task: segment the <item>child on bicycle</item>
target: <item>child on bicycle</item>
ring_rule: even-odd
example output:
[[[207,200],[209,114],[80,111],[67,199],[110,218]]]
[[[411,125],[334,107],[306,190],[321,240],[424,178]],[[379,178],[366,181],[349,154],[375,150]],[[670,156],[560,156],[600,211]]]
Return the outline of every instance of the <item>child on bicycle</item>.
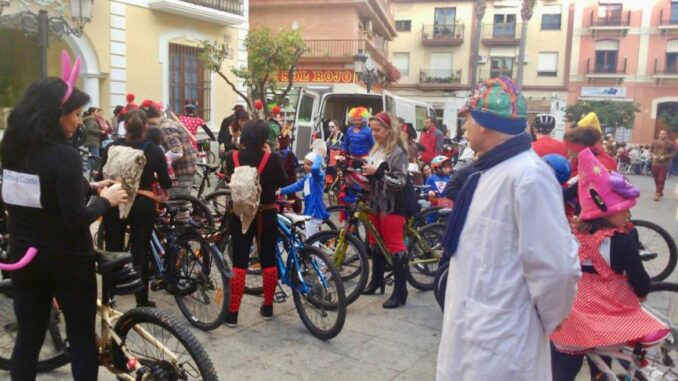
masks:
[[[329,218],[323,199],[325,179],[325,173],[322,167],[323,161],[323,157],[316,152],[311,152],[306,155],[304,163],[304,169],[306,174],[303,178],[292,184],[280,189],[280,195],[287,195],[304,190],[304,214],[311,217],[312,220],[305,222],[306,238],[320,231],[320,227],[323,221]]]
[[[574,381],[580,369],[585,353],[599,347],[622,345],[629,343],[648,343],[663,339],[669,332],[666,326],[642,309],[640,302],[649,292],[650,280],[642,265],[637,242],[637,234],[629,222],[630,214],[629,209],[635,205],[640,192],[620,174],[607,171],[601,162],[596,159],[591,149],[587,148],[578,154],[579,198],[582,209],[579,219],[574,223],[574,233],[579,242],[579,257],[583,274],[578,283],[578,292],[569,316],[551,336],[552,345],[552,371],[554,381]],[[592,374],[600,372],[591,363]]]
[[[429,195],[433,206],[450,206],[445,203],[446,199],[442,198],[442,194],[447,184],[450,180],[453,167],[451,159],[446,156],[440,155],[433,158],[431,162],[431,166],[432,174],[426,179],[426,185],[430,186]]]

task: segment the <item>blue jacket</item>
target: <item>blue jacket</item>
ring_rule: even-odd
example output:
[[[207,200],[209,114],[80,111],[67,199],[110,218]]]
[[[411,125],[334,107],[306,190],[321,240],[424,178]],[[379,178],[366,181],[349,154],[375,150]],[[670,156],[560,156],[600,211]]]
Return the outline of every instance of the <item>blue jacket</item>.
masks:
[[[426,185],[428,185],[432,188],[429,189],[434,192],[438,197],[442,196],[444,188],[450,180],[450,176],[446,176],[437,174],[438,173],[434,173],[426,180]]]
[[[371,129],[365,125],[358,132],[354,132],[354,126],[349,126],[342,143],[342,151],[354,156],[363,156],[367,155],[375,143]]]
[[[302,178],[296,182],[292,184],[282,188],[280,193],[284,195],[304,190],[304,214],[318,219],[325,220],[329,218],[323,199],[325,180],[325,173],[322,169],[322,157],[318,156],[312,165],[311,172],[307,174]]]

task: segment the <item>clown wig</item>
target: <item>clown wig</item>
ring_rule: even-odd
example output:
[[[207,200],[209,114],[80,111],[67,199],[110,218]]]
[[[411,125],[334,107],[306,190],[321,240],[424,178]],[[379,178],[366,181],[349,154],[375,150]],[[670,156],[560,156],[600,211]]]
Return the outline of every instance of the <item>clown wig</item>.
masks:
[[[353,120],[361,119],[362,123],[363,126],[367,125],[368,122],[371,117],[371,115],[367,108],[363,107],[357,107],[353,108],[348,112],[349,123],[350,125]]]

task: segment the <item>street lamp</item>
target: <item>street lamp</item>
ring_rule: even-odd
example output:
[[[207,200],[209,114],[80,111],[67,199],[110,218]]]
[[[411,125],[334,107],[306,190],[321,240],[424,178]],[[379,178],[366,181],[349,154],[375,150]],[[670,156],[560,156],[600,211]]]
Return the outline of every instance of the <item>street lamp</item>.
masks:
[[[357,76],[362,79],[365,83],[367,88],[367,93],[371,93],[371,88],[373,84],[377,83],[378,79],[377,71],[375,66],[370,57],[364,53],[361,48],[354,57],[354,70]]]
[[[94,0],[70,0],[71,19],[76,26],[71,26],[63,16],[49,16],[48,11],[44,9],[40,9],[37,14],[29,10],[19,12],[15,14],[3,16],[0,20],[0,24],[8,25],[21,30],[27,35],[31,35],[36,36],[37,42],[40,48],[41,74],[41,78],[47,77],[47,53],[49,46],[50,37],[59,39],[65,35],[72,35],[78,37],[83,35],[85,25],[91,21]],[[0,15],[3,9],[9,5],[10,0],[0,0]],[[36,4],[41,4],[38,0]]]

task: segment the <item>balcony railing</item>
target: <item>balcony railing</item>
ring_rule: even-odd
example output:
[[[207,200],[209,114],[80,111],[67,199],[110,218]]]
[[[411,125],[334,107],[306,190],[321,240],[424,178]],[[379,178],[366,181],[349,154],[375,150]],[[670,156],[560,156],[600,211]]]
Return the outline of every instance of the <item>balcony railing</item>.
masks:
[[[483,24],[483,29],[482,40],[487,45],[501,45],[505,44],[514,45],[518,44],[520,36],[520,23],[496,23],[494,24]]]
[[[422,25],[422,42],[425,44],[441,44],[450,45],[452,44],[459,45],[463,43],[464,35],[464,24],[454,23],[456,24],[434,25]]]
[[[673,12],[669,9],[666,10],[666,15],[665,13],[665,9],[661,9],[660,12],[660,18],[659,25],[662,26],[669,26],[673,25],[678,26],[678,12]]]
[[[353,62],[353,57],[361,50],[365,51],[379,65],[383,67],[388,62],[386,51],[377,47],[371,41],[360,39],[353,40],[305,40],[307,49],[302,57],[309,58],[341,58],[341,61]]]
[[[596,11],[591,11],[590,16],[590,25],[593,27],[626,27],[630,26],[631,11],[621,12],[613,12],[612,14],[601,17],[596,17]]]
[[[668,65],[665,63],[661,66],[658,59],[655,59],[654,66],[654,74],[657,75],[678,75],[678,63],[674,62],[673,63]]]
[[[244,15],[244,0],[180,0],[186,3],[202,6],[216,10],[235,14],[240,15]]]
[[[420,73],[419,83],[429,85],[440,85],[461,84],[461,70],[421,70]]]
[[[511,78],[513,78],[513,69],[485,69],[483,70],[479,70],[478,75],[480,81],[482,81],[497,77],[504,76]]]
[[[587,61],[587,74],[614,74],[621,75],[626,74],[627,66],[627,59],[624,59],[621,61],[613,63],[596,63],[595,60],[589,59]]]

